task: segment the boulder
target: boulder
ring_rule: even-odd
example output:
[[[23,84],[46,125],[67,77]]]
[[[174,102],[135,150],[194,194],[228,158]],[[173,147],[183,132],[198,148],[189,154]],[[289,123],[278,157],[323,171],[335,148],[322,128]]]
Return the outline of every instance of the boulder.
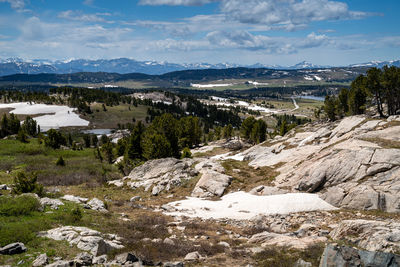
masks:
[[[184,260],[189,261],[193,261],[200,260],[202,257],[198,251],[196,251],[194,252],[189,253],[185,256]]]
[[[10,255],[19,254],[27,251],[27,249],[23,243],[17,242],[19,243],[12,243],[5,246],[1,248],[0,249],[0,254],[6,255]]]
[[[46,253],[42,254],[41,254],[33,261],[32,266],[34,267],[38,267],[47,265],[49,261],[49,258],[48,258]]]
[[[289,191],[275,187],[261,185],[252,189],[249,193],[256,195],[260,195],[265,196],[273,195],[284,194],[289,193]]]
[[[321,258],[320,267],[330,267],[336,266],[340,267],[349,266],[371,266],[392,267],[396,267],[400,265],[400,255],[394,255],[396,254],[375,251],[371,251],[359,250],[351,247],[341,246],[329,244],[325,249]]]
[[[46,265],[46,267],[67,267],[74,266],[74,261],[60,260],[58,261],[57,261],[53,263]]]
[[[91,209],[102,212],[108,212],[105,206],[104,202],[96,198],[92,198],[85,206],[85,209],[87,206],[90,210]]]
[[[375,251],[392,252],[400,250],[400,223],[396,222],[389,222],[357,219],[359,220],[347,220],[343,221],[329,234],[333,240],[344,240],[356,244],[360,248],[371,251]]]
[[[57,199],[53,199],[45,197],[40,199],[40,203],[43,207],[48,206],[50,206],[51,209],[58,209],[58,207],[64,205],[64,204],[61,200]]]
[[[135,196],[131,198],[130,197],[130,202],[136,202],[141,200],[141,197],[139,196]]]
[[[93,259],[93,255],[90,254],[86,252],[85,252],[78,254],[75,258],[75,263],[76,267],[83,266],[91,266],[92,264]]]
[[[294,265],[294,267],[312,267],[312,263],[304,261],[303,259],[299,259]]]
[[[274,246],[285,247],[290,247],[296,249],[304,250],[309,248],[319,243],[326,242],[328,238],[319,236],[307,236],[299,238],[294,235],[286,234],[271,233],[266,231],[258,234],[253,235],[248,242],[251,243],[261,243],[262,247]]]
[[[130,263],[138,262],[139,260],[134,254],[130,253],[123,253],[116,256],[115,256],[114,260],[121,264]]]
[[[243,146],[243,142],[241,140],[235,139],[231,139],[233,140],[230,140],[222,145],[223,148],[226,148],[230,150],[240,150]]]
[[[107,259],[107,255],[102,255],[100,256],[94,257],[92,261],[93,264],[97,264],[99,265],[104,264],[106,263],[108,258]]]
[[[164,263],[163,266],[164,267],[184,267],[184,263],[182,262],[166,262],[168,263]]]
[[[41,236],[56,240],[64,240],[72,245],[76,245],[80,249],[87,251],[96,256],[103,255],[108,253],[113,250],[117,249],[121,249],[125,247],[121,243],[121,238],[116,235],[109,235],[103,234],[97,231],[84,227],[66,226],[55,228],[38,234]]]
[[[73,202],[80,204],[83,203],[85,203],[90,199],[81,197],[70,195],[64,195],[61,199]]]
[[[200,179],[196,185],[191,195],[191,196],[196,197],[201,197],[222,196],[226,189],[230,184],[233,178],[230,176],[211,170],[212,171],[205,171]]]
[[[195,160],[191,159],[184,159],[180,160],[173,158],[165,158],[163,159],[150,160],[145,163],[133,169],[129,175],[123,178],[127,185],[133,189],[143,187],[146,192],[152,189],[152,194],[156,195],[164,191],[168,191],[173,188],[181,185],[183,181],[189,180],[196,176],[198,173],[192,166]]]

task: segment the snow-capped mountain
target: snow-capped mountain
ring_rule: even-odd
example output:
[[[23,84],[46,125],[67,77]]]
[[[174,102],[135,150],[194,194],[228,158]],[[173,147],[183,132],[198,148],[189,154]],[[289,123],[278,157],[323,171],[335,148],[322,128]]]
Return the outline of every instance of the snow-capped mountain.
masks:
[[[125,74],[128,73],[160,74],[176,71],[194,69],[223,69],[240,67],[257,68],[284,69],[302,69],[329,68],[332,66],[324,66],[316,65],[306,61],[301,62],[292,66],[269,65],[258,63],[251,65],[243,65],[227,63],[210,64],[208,63],[197,63],[181,64],[165,62],[149,61],[139,61],[127,58],[89,60],[87,59],[78,59],[60,60],[54,61],[43,59],[26,60],[19,58],[10,58],[6,59],[0,59],[0,76],[16,74],[23,74],[54,73],[60,74],[82,72],[105,72]],[[400,60],[395,61],[372,61],[367,63],[350,65],[349,67],[381,67],[385,65],[389,65],[400,66]]]
[[[365,63],[357,64],[353,64],[349,66],[352,67],[373,67],[382,68],[382,67],[387,65],[388,66],[393,66],[400,67],[400,60],[391,60],[389,61],[372,61]]]

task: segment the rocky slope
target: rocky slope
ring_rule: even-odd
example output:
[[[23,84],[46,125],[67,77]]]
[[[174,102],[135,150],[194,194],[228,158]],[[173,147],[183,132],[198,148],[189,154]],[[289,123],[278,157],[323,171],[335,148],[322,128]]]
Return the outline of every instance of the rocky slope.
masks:
[[[193,159],[168,158],[149,161],[135,168],[124,178],[108,182],[104,187],[77,191],[74,197],[70,188],[63,188],[61,199],[41,198],[42,210],[53,212],[59,211],[73,204],[86,209],[84,214],[111,220],[108,225],[91,224],[91,227],[61,225],[49,230],[41,232],[40,236],[63,241],[81,250],[77,257],[56,262],[56,257],[48,259],[46,255],[37,254],[37,267],[52,262],[53,266],[102,264],[106,265],[153,266],[163,260],[164,266],[277,266],[283,262],[288,266],[400,266],[400,116],[384,119],[353,116],[337,122],[315,122],[294,129],[283,137],[278,136],[261,144],[250,147],[238,139],[227,142],[219,141],[193,150]],[[5,245],[0,251],[18,248],[25,254],[22,243]],[[0,188],[9,189],[7,185]]]

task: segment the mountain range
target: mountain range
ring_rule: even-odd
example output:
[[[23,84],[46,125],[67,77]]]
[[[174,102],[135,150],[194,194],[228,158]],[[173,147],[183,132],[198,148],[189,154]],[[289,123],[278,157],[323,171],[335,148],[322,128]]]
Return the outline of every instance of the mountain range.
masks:
[[[224,69],[240,67],[253,68],[285,69],[290,70],[323,68],[329,68],[333,66],[327,66],[315,65],[309,62],[304,61],[292,66],[268,65],[259,63],[251,65],[244,65],[225,63],[212,64],[206,63],[199,63],[181,64],[165,62],[149,61],[139,61],[127,58],[88,60],[89,59],[77,59],[61,61],[61,60],[54,61],[37,59],[33,60],[26,60],[19,58],[9,58],[7,59],[0,59],[0,76],[16,74],[36,74],[43,73],[64,74],[82,72],[104,72],[124,74],[129,73],[140,73],[154,75],[164,74],[169,72],[185,70],[214,69]],[[400,66],[400,60],[395,61],[373,61],[361,64],[353,64],[348,67],[381,67],[385,65],[391,65]]]

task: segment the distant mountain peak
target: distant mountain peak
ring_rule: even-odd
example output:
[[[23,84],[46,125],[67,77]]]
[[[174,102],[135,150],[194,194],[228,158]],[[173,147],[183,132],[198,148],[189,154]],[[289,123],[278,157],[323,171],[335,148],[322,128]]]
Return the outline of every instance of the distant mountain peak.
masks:
[[[55,61],[44,59],[37,59],[27,60],[17,57],[12,57],[5,59],[0,59],[0,76],[25,73],[27,74],[50,73],[60,74],[80,72],[108,72],[124,74],[129,73],[139,73],[155,75],[162,74],[175,71],[203,69],[224,69],[241,67],[254,68],[264,68],[281,70],[286,69],[294,70],[299,69],[331,68],[331,66],[326,66],[316,65],[307,61],[303,61],[291,66],[271,65],[259,63],[251,65],[243,65],[227,62],[212,64],[204,62],[179,64],[162,61],[159,62],[154,60],[140,61],[130,58],[98,59],[77,59],[73,58]],[[350,65],[349,67],[381,67],[388,65],[400,66],[400,60],[382,61],[375,60],[370,62]]]

